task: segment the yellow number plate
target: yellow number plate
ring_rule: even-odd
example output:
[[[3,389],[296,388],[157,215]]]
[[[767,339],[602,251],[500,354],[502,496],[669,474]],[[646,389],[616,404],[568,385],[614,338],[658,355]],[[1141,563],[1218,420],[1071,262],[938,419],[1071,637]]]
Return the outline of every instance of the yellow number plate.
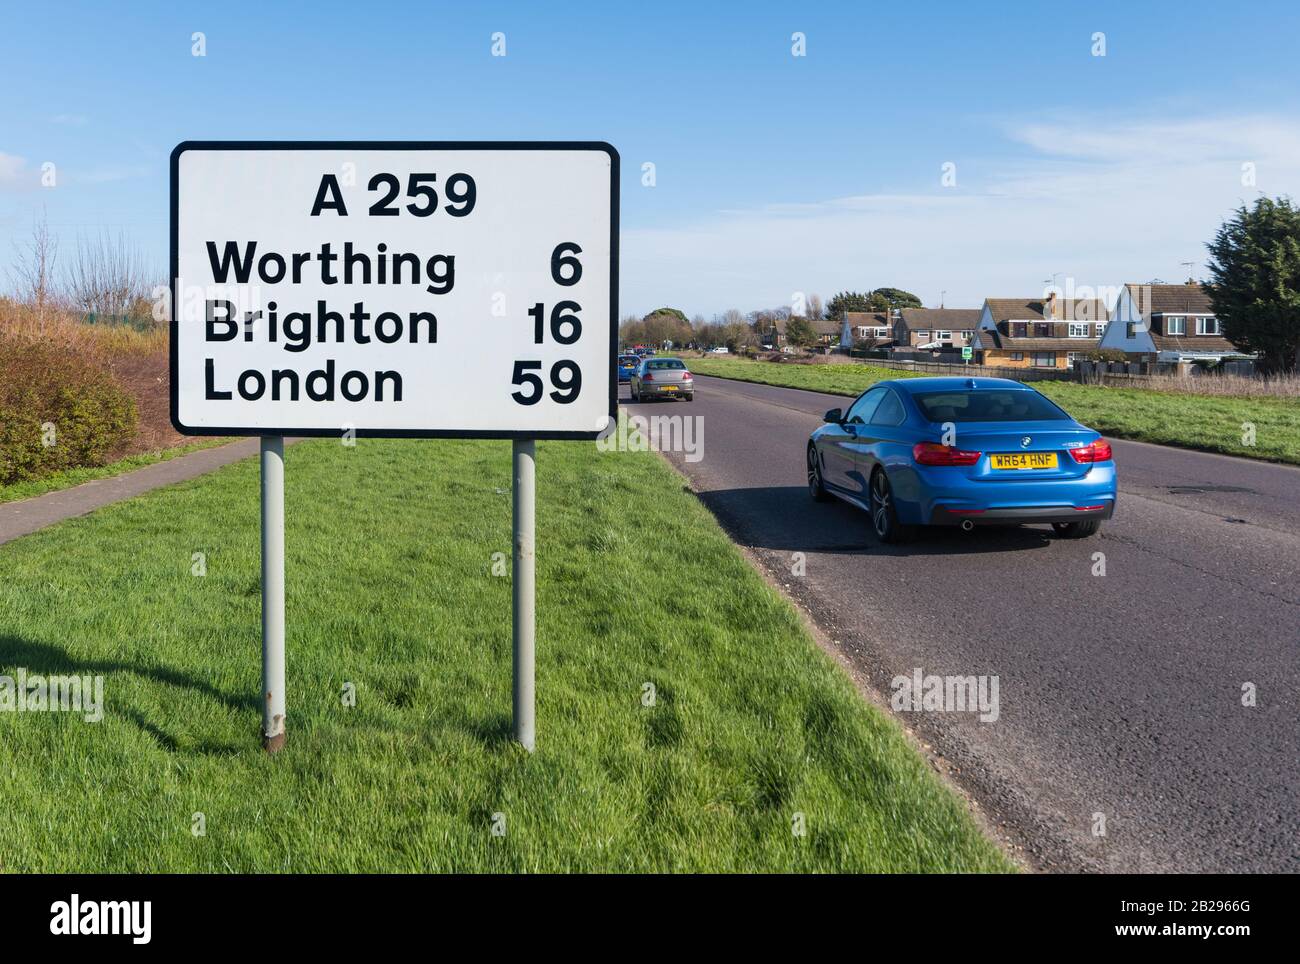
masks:
[[[665,386],[662,390],[666,392],[675,392],[679,389],[675,386]]]
[[[1035,452],[1031,453],[1016,453],[990,454],[990,464],[993,469],[1043,469],[1058,468],[1057,453],[1052,452],[1046,453]]]

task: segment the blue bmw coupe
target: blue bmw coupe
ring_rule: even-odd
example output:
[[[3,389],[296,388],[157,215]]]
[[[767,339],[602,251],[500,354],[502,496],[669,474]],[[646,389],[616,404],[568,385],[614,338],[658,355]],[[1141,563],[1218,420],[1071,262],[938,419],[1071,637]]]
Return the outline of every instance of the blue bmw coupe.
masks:
[[[977,525],[1050,523],[1060,536],[1076,538],[1094,535],[1113,512],[1118,488],[1111,446],[1095,431],[1080,424],[1038,391],[1010,379],[949,377],[881,381],[862,393],[846,411],[831,409],[810,439],[806,454],[808,487],[814,500],[826,501],[833,495],[869,512],[876,535],[885,543],[905,542],[919,525],[958,525],[966,531]]]

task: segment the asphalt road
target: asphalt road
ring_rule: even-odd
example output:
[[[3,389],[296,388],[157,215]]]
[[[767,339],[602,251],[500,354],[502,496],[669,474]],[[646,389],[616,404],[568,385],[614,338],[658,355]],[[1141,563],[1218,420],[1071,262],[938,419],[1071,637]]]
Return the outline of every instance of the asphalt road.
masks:
[[[727,529],[809,614],[869,686],[888,701],[893,677],[913,674],[998,676],[1000,713],[996,722],[980,722],[972,712],[898,712],[898,717],[941,758],[935,763],[980,803],[991,822],[1040,869],[1135,871],[1300,871],[1300,469],[1115,440],[1121,494],[1114,517],[1093,540],[1057,540],[1047,527],[927,531],[912,545],[891,548],[876,542],[865,513],[839,502],[815,504],[806,493],[805,443],[826,409],[845,405],[845,398],[698,376],[695,402],[626,403],[632,414],[702,416],[703,458],[689,462],[681,452],[665,452]],[[1255,684],[1256,706],[1243,706],[1243,684]],[[1097,552],[1104,553],[1105,575],[1094,575]],[[802,552],[806,574],[793,575]]]

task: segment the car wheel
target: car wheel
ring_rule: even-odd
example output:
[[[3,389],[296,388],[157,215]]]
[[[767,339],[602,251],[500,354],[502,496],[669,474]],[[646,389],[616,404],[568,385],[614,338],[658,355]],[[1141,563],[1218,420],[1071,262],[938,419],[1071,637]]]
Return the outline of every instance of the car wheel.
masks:
[[[807,452],[807,475],[809,492],[812,499],[816,502],[827,502],[832,498],[826,490],[821,479],[819,460],[815,446],[809,445]]]
[[[879,469],[873,474],[870,485],[870,497],[869,502],[873,528],[878,538],[885,544],[900,544],[909,540],[913,534],[912,527],[902,525],[898,519],[892,494],[892,490],[885,472]]]
[[[688,402],[693,402],[694,397],[693,393],[685,395],[685,400]]]
[[[1100,530],[1102,520],[1096,518],[1066,523],[1053,523],[1053,529],[1059,537],[1071,539],[1086,538],[1097,534]]]

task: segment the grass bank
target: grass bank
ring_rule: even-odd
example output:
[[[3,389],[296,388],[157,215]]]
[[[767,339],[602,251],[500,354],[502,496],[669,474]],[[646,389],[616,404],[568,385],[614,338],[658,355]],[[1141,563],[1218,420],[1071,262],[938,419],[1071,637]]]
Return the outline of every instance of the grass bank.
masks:
[[[1144,389],[1091,386],[1068,382],[1039,381],[1031,384],[1082,422],[1109,436],[1300,465],[1300,402],[1291,398],[1201,396]],[[848,364],[807,365],[720,358],[702,358],[689,361],[691,371],[707,375],[850,396],[855,396],[877,381],[893,378],[917,377],[915,373],[892,370],[877,366]]]
[[[377,871],[1003,871],[1011,867],[887,717],[859,698],[846,677],[811,641],[794,611],[749,567],[671,469],[650,453],[598,453],[591,444],[541,443],[538,456],[538,751],[530,756],[510,742],[510,580],[492,569],[510,550],[509,446],[503,443],[362,441],[352,450],[331,441],[302,442],[287,453],[288,746],[274,759],[259,750],[259,593],[258,478],[254,459],[0,546],[0,673],[103,675],[105,716],[96,724],[69,713],[0,712],[0,872]],[[355,708],[340,699],[348,683],[355,685]],[[195,552],[204,553],[206,575],[194,575]],[[807,836],[791,833],[801,814]]]

